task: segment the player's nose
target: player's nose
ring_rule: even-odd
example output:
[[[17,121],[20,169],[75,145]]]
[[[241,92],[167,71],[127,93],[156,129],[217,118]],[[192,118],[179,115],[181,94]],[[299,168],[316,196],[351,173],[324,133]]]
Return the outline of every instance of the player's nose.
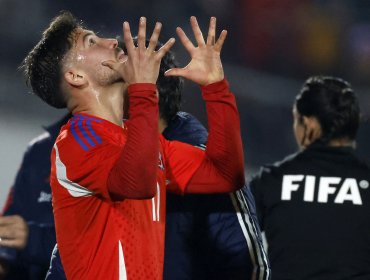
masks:
[[[118,43],[117,39],[106,39],[106,43],[109,48],[113,48],[113,49],[118,47]]]

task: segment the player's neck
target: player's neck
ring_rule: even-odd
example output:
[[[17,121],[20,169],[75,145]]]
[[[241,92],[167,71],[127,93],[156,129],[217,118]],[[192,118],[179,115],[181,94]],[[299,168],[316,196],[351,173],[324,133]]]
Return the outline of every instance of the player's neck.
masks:
[[[102,89],[92,89],[92,88],[85,90],[82,94],[81,92],[74,95],[74,97],[71,103],[68,107],[72,113],[83,113],[98,117],[104,119],[113,123],[117,125],[121,126],[123,121],[124,95],[126,92],[126,86],[118,86]]]

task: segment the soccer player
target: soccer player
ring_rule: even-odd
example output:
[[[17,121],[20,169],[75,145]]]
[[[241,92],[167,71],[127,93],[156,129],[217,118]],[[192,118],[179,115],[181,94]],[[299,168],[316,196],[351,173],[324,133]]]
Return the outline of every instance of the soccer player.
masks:
[[[231,279],[235,280],[250,279],[270,279],[271,274],[266,254],[262,244],[261,236],[257,224],[254,200],[248,187],[241,193],[198,195],[194,194],[182,196],[167,191],[165,243],[164,274],[163,280],[176,280]],[[181,141],[204,149],[208,135],[207,131],[197,119],[185,112],[176,112],[179,105],[178,101],[180,96],[175,88],[179,87],[176,82],[169,84],[167,78],[161,78],[161,73],[156,86],[161,89],[159,93],[159,101],[161,120],[165,127],[163,134],[165,138]],[[46,280],[66,280],[57,246],[53,252],[50,268]]]
[[[167,192],[164,272],[163,279],[167,280],[192,279],[252,279],[269,279],[270,272],[266,255],[262,243],[256,220],[254,203],[250,190],[242,194],[179,195]],[[178,66],[173,54],[169,51],[162,59],[157,85],[159,96],[160,130],[164,129],[163,134],[166,139],[176,140],[196,146],[202,149],[206,147],[208,133],[199,121],[188,113],[179,111],[182,91],[182,79],[178,77],[164,77],[165,70]],[[47,280],[66,280],[64,272],[57,249],[55,247]]]
[[[177,34],[192,57],[191,62],[183,69],[172,69],[167,72],[167,76],[180,75],[202,85],[203,96],[207,103],[210,128],[209,144],[205,152],[189,145],[158,139],[158,111],[155,85],[161,58],[174,42],[170,40],[158,51],[154,50],[160,30],[160,24],[156,24],[149,46],[145,47],[145,17],[140,20],[137,48],[133,43],[128,23],[124,23],[124,38],[127,49],[127,56],[118,49],[116,40],[100,38],[91,31],[82,28],[70,13],[64,13],[52,21],[41,40],[30,53],[25,62],[26,71],[34,92],[53,107],[67,107],[74,115],[58,136],[52,155],[52,169],[51,180],[57,239],[67,279],[162,279],[163,266],[165,205],[165,178],[169,178],[169,189],[180,193],[189,192],[203,193],[232,191],[243,186],[244,175],[238,113],[233,95],[229,91],[224,76],[220,59],[220,53],[226,34],[225,30],[215,41],[215,18],[211,19],[208,37],[206,43],[193,16],[191,22],[198,46],[194,47],[180,27]],[[122,116],[128,113],[129,121],[122,127]],[[124,104],[129,106],[129,111],[123,111]],[[124,97],[128,97],[129,104],[125,103]]]
[[[261,228],[265,231],[268,244],[268,252],[271,264],[273,279],[370,279],[370,194],[369,190],[370,167],[355,155],[355,141],[360,119],[360,112],[358,100],[350,84],[339,78],[323,76],[315,76],[306,80],[293,106],[294,130],[296,140],[300,148],[299,152],[289,156],[282,161],[262,168],[260,174],[249,183],[256,199],[257,212]]]

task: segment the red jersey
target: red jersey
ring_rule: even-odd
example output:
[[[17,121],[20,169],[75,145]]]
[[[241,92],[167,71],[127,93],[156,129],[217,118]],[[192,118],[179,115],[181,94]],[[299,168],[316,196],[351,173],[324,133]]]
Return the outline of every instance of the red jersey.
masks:
[[[199,185],[207,184],[202,181],[203,175],[196,173],[205,162],[206,154],[203,150],[177,141],[167,141],[160,135],[158,162],[156,195],[150,199],[124,199],[116,202],[112,197],[108,187],[108,177],[113,167],[120,157],[128,139],[128,131],[130,127],[121,127],[106,120],[84,114],[75,114],[61,130],[53,149],[51,159],[52,164],[51,181],[57,240],[63,265],[68,279],[136,279],[162,279],[164,254],[166,178],[169,178],[171,191],[184,193],[190,180]],[[213,166],[206,165],[209,175],[207,179],[212,182]],[[224,173],[228,176],[226,168]],[[201,178],[195,180],[191,177]],[[223,157],[224,161],[230,161]]]

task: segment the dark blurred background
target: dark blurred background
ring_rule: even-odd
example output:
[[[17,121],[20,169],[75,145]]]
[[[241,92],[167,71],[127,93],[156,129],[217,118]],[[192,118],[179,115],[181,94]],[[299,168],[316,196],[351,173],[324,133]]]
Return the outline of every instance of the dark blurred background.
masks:
[[[175,35],[175,28],[181,25],[190,35],[189,16],[196,15],[205,34],[210,16],[217,16],[219,30],[228,29],[228,36],[222,54],[226,75],[237,97],[241,117],[246,163],[246,174],[250,175],[262,164],[275,161],[296,150],[296,146],[291,129],[292,125],[291,108],[295,97],[307,76],[319,74],[340,76],[351,82],[360,99],[364,120],[359,134],[358,151],[364,159],[370,158],[370,130],[368,121],[370,93],[370,1],[360,0],[174,0],[145,1],[141,0],[112,0],[96,1],[90,0],[58,1],[36,0],[31,1],[13,0],[0,0],[0,181],[0,207],[4,202],[8,189],[11,185],[28,142],[43,131],[42,126],[51,124],[66,112],[50,108],[35,97],[31,95],[18,68],[25,55],[39,39],[42,31],[60,10],[69,10],[102,36],[113,36],[120,35],[123,20],[129,20],[135,34],[140,16],[147,16],[151,29],[156,21],[163,22],[162,42]],[[201,100],[198,88],[187,81],[184,97],[183,109],[193,114],[206,123],[204,105]],[[190,58],[178,42],[174,49],[181,64],[185,65]]]

